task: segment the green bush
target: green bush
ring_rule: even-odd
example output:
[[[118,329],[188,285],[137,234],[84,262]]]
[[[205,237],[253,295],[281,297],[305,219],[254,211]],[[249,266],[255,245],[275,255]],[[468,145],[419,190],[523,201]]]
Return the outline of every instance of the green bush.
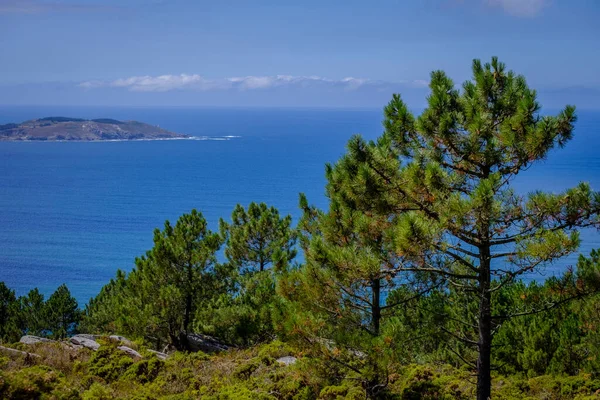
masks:
[[[109,382],[117,380],[121,377],[134,362],[131,357],[118,350],[112,346],[102,346],[95,352],[94,352],[88,363],[88,372],[92,375],[100,377]]]
[[[42,400],[49,399],[65,400],[76,399],[79,397],[76,391],[67,385],[63,375],[46,366],[34,366],[21,369],[5,379],[0,377],[0,393],[3,399],[38,399]]]
[[[112,391],[108,388],[98,383],[93,383],[89,389],[82,394],[82,400],[110,400],[114,399],[114,395]]]
[[[244,363],[237,367],[233,375],[239,379],[245,380],[249,378],[260,366],[259,360],[253,359]]]
[[[121,379],[135,381],[139,383],[143,384],[154,381],[158,375],[164,365],[164,362],[158,359],[155,358],[151,359],[146,359],[136,362],[130,366],[124,374]]]

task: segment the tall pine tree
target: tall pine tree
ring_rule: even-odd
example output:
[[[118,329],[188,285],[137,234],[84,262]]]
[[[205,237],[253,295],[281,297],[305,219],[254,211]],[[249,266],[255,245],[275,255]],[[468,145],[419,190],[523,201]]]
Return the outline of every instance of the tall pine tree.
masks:
[[[294,246],[296,240],[294,231],[291,227],[291,216],[280,217],[279,212],[275,207],[269,207],[264,203],[258,203],[251,202],[246,210],[239,204],[235,207],[231,217],[231,224],[221,219],[220,223],[221,233],[227,245],[225,252],[228,262],[236,269],[242,272],[253,271],[263,271],[272,265],[274,255],[286,257],[286,261],[290,261],[295,257],[296,253]]]
[[[348,155],[336,167],[343,178],[338,188],[345,206],[329,217],[342,229],[354,225],[343,240],[333,238],[337,250],[324,244],[321,252],[310,251],[306,268],[325,272],[335,285],[340,281],[333,273],[342,266],[351,271],[378,270],[384,266],[396,276],[397,283],[402,283],[406,272],[430,288],[441,281],[446,288],[475,303],[475,312],[466,311],[461,317],[451,316],[453,323],[447,333],[474,348],[477,360],[473,363],[477,372],[477,399],[486,400],[491,397],[492,341],[494,333],[506,320],[516,316],[540,312],[596,289],[597,270],[567,272],[563,278],[555,280],[557,296],[536,303],[524,302],[508,309],[496,307],[492,300],[495,293],[516,283],[526,274],[534,274],[550,263],[577,250],[579,243],[578,229],[591,226],[599,226],[600,195],[584,183],[561,193],[533,192],[526,196],[517,195],[511,186],[514,178],[547,156],[551,150],[562,147],[571,139],[576,118],[574,107],[568,106],[556,116],[541,116],[535,92],[528,87],[524,78],[508,70],[495,58],[487,65],[475,60],[472,65],[473,79],[464,83],[460,91],[442,70],[431,73],[428,107],[416,119],[398,95],[385,107],[384,134],[375,142],[368,143],[357,136],[350,141]],[[384,250],[367,241],[358,227],[378,224],[386,241],[384,257],[375,253]],[[340,286],[340,307],[356,293],[345,293]],[[353,209],[360,211],[368,218],[346,214]],[[344,262],[331,263],[337,258]],[[391,263],[380,263],[387,258]]]
[[[45,305],[45,328],[50,332],[50,336],[57,339],[67,337],[68,335],[76,332],[80,318],[80,312],[77,302],[64,283],[49,297]]]
[[[154,233],[154,247],[144,256],[136,260],[136,267],[128,276],[126,290],[119,295],[124,297],[125,308],[130,310],[131,322],[136,323],[136,327],[129,325],[127,331],[133,331],[141,336],[152,337],[158,341],[168,342],[181,351],[189,348],[187,336],[191,331],[196,310],[205,301],[216,295],[218,286],[216,254],[222,243],[218,233],[214,233],[208,229],[206,220],[200,212],[192,209],[191,213],[182,215],[173,227],[167,220],[163,230],[156,229]]]
[[[45,303],[44,296],[36,287],[30,291],[27,295],[19,298],[21,311],[21,322],[23,331],[30,335],[45,335],[47,328],[47,308]]]

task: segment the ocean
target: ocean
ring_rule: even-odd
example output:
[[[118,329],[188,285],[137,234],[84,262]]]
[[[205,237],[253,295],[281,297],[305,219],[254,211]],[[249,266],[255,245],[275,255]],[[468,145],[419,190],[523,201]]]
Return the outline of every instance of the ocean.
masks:
[[[304,192],[311,203],[326,209],[324,167],[326,162],[335,162],[344,152],[347,140],[357,132],[371,140],[381,134],[382,111],[378,109],[353,109],[151,108],[109,107],[0,107],[0,124],[50,116],[136,120],[160,126],[166,129],[203,138],[195,140],[85,143],[81,142],[0,142],[0,279],[22,296],[36,286],[47,296],[65,282],[81,305],[97,294],[101,287],[113,277],[117,269],[130,270],[134,265],[134,259],[152,247],[153,229],[195,208],[204,214],[212,229],[218,229],[218,218],[228,218],[236,203],[265,202],[278,208],[281,213],[299,217],[298,194]],[[523,193],[538,189],[557,192],[585,180],[600,191],[600,112],[580,110],[574,138],[564,149],[554,151],[544,162],[534,166],[517,178],[514,184],[517,191]],[[589,230],[582,235],[581,253],[600,247],[600,233]],[[546,276],[559,272],[576,261],[576,254],[546,269]]]

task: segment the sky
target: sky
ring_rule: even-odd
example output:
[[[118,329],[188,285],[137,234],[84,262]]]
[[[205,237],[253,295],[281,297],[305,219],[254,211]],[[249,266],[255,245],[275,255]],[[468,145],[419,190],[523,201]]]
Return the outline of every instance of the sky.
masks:
[[[430,71],[443,69],[458,85],[469,78],[472,58],[487,60],[496,55],[511,69],[525,76],[530,85],[538,90],[540,101],[548,107],[559,107],[569,102],[581,108],[600,108],[600,23],[600,0],[295,0],[0,0],[0,105],[76,105],[360,107],[381,107],[397,92],[414,108],[425,105]]]

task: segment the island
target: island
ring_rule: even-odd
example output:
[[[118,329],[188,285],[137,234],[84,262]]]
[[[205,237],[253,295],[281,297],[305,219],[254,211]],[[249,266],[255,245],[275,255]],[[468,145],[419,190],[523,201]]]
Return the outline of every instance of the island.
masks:
[[[0,141],[104,141],[127,140],[156,140],[179,139],[190,139],[190,136],[176,133],[148,124],[136,121],[121,121],[107,118],[86,120],[77,118],[59,117],[47,117],[26,121],[19,124],[12,123],[0,125]]]

